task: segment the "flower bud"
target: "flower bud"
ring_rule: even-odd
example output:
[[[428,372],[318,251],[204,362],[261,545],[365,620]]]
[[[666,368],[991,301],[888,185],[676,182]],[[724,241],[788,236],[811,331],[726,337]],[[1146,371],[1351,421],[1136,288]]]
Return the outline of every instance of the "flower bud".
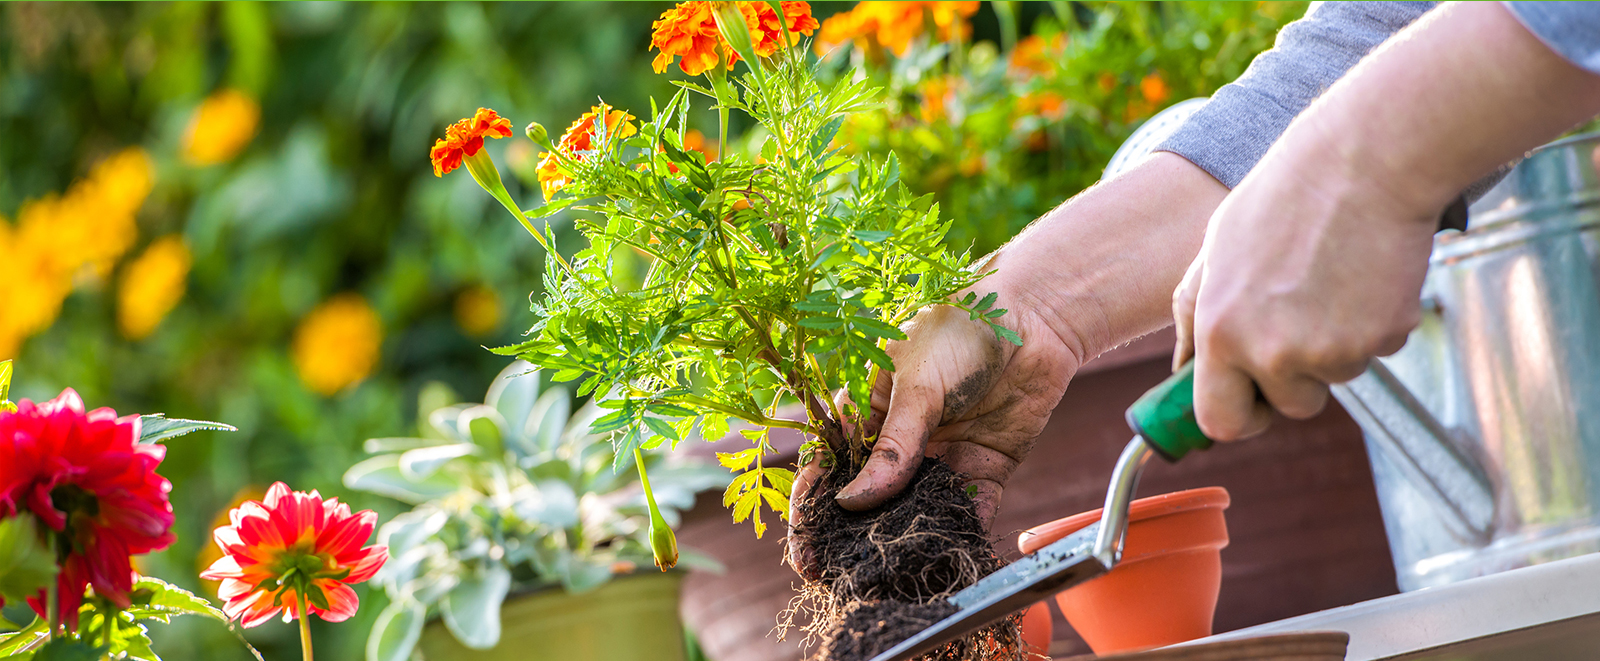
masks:
[[[756,68],[752,39],[747,22],[737,2],[725,1],[712,2],[713,14],[719,31],[723,38],[740,57],[744,58],[752,69]]]
[[[525,132],[528,138],[541,147],[548,151],[552,149],[547,130],[539,122],[532,122],[526,127]]]
[[[674,567],[678,559],[678,551],[674,533],[658,516],[652,518],[649,534],[655,563],[662,572]]]

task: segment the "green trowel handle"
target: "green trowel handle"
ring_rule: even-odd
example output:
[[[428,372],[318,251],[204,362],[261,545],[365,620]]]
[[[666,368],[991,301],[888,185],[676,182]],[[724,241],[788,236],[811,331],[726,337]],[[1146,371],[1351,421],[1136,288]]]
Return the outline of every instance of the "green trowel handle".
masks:
[[[1145,440],[1148,445],[1169,462],[1176,462],[1192,450],[1205,450],[1214,443],[1201,432],[1195,417],[1193,396],[1194,386],[1194,364],[1192,360],[1171,376],[1139,398],[1126,412],[1126,418],[1131,429]]]

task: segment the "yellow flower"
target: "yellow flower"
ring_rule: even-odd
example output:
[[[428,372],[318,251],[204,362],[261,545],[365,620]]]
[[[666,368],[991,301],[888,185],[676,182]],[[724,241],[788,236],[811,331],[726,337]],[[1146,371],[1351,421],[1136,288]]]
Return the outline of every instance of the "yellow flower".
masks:
[[[129,264],[123,274],[118,293],[118,321],[120,330],[125,337],[137,340],[148,336],[182,298],[191,264],[191,253],[180,236],[172,235],[155,240],[137,259]]]
[[[502,312],[499,299],[494,291],[482,285],[472,285],[458,294],[454,303],[454,318],[459,328],[470,337],[485,337],[499,328],[502,320]]]
[[[23,340],[50,326],[58,315],[63,301],[70,291],[70,281],[59,275],[49,255],[24,243],[20,232],[14,231],[9,224],[0,219],[0,264],[4,264],[3,281],[0,281],[0,359],[15,357]]]
[[[292,357],[301,380],[312,390],[324,395],[332,395],[366,378],[375,366],[379,356],[382,333],[377,315],[363,298],[357,294],[345,293],[329,299],[305,317],[296,331],[292,348]]]
[[[260,117],[260,107],[253,98],[237,90],[225,89],[214,93],[202,102],[192,115],[183,140],[182,150],[185,160],[195,165],[206,166],[231,160],[249,143],[256,133]]]
[[[102,279],[137,239],[137,213],[154,184],[153,168],[148,156],[140,148],[128,148],[97,163],[86,178],[73,183],[65,193],[28,201],[21,208],[15,227],[0,220],[0,263],[4,268],[0,302],[0,356],[13,356],[23,340],[49,327],[55,321],[63,302],[78,278]]]

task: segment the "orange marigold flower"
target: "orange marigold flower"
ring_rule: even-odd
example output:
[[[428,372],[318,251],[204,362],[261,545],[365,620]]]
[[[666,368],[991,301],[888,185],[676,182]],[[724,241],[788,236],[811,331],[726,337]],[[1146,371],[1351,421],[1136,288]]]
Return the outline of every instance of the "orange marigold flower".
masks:
[[[782,33],[786,22],[788,30],[810,36],[821,26],[813,16],[808,2],[784,0],[780,5],[783,11],[785,21],[780,21],[776,13],[770,5],[765,2],[741,2],[740,8],[745,17],[754,42],[753,47],[756,54],[761,57],[769,57],[780,49],[789,46],[789,38]]]
[[[1046,90],[1026,94],[1018,100],[1017,110],[1020,115],[1034,115],[1053,121],[1062,119],[1065,115],[1066,101],[1060,94]]]
[[[349,585],[369,580],[387,560],[387,547],[377,546],[362,548],[377,524],[377,514],[370,510],[354,513],[335,498],[323,501],[317,491],[295,493],[280,481],[270,487],[263,501],[247,501],[229,513],[230,523],[214,530],[214,538],[224,555],[201,574],[201,579],[222,581],[218,593],[226,602],[223,611],[246,627],[258,626],[282,611],[286,623],[303,616],[301,607],[329,622],[341,622],[355,615],[360,602]]]
[[[1140,83],[1140,91],[1145,101],[1152,105],[1159,105],[1170,97],[1170,91],[1160,72],[1154,72],[1144,77]]]
[[[429,153],[436,176],[441,176],[459,167],[465,157],[473,156],[482,149],[485,137],[498,138],[509,137],[513,134],[510,120],[499,116],[493,109],[479,108],[473,117],[460,120],[446,129],[446,138],[437,140]]]
[[[586,113],[572,123],[554,147],[566,158],[582,161],[587,152],[594,150],[593,138],[596,132],[595,118],[604,116],[604,124],[608,139],[625,138],[634,134],[637,129],[629,122],[635,118],[627,112],[614,109],[604,103],[592,107],[590,112]],[[561,172],[559,158],[555,153],[543,152],[537,170],[537,176],[546,200],[550,199],[555,193],[571,183],[570,173]]]
[[[977,12],[979,2],[910,2],[869,1],[860,3],[849,12],[834,15],[822,24],[815,46],[818,53],[822,54],[845,42],[855,40],[865,46],[876,45],[890,50],[903,56],[913,40],[923,32],[925,12],[930,12],[941,39],[948,40],[957,36],[964,38],[970,34],[970,27],[964,20]]]
[[[711,3],[704,1],[680,2],[662,14],[652,25],[651,48],[660,51],[651,64],[657,73],[664,73],[675,57],[679,58],[679,67],[688,75],[698,75],[718,65],[720,45],[721,59],[729,70],[740,58],[721,37],[716,24]],[[808,2],[786,1],[780,3],[785,20],[780,21],[775,11],[764,2],[739,2],[738,6],[750,31],[755,52],[762,57],[768,57],[787,45],[788,39],[783,33],[784,26],[790,31],[810,35],[820,26],[813,16]]]
[[[947,115],[947,106],[955,99],[955,95],[961,83],[958,77],[946,75],[938,77],[931,77],[921,83],[917,89],[922,98],[920,113],[923,122],[931,123],[945,119]]]
[[[1057,63],[1061,61],[1063,48],[1066,42],[1066,36],[1062,33],[1054,33],[1047,38],[1039,35],[1029,35],[1018,42],[1010,54],[1009,62],[1012,73],[1022,77],[1036,76],[1053,77],[1057,70]]]

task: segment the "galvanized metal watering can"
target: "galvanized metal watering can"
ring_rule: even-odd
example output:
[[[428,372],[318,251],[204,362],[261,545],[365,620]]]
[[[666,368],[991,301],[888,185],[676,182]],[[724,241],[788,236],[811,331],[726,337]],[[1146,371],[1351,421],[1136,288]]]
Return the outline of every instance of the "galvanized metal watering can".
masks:
[[[1378,360],[1358,379],[1333,387],[1333,394],[1363,429],[1400,588],[1408,591],[1600,550],[1600,174],[1600,133],[1558,141],[1531,154],[1470,208],[1470,229],[1437,235],[1423,292],[1424,319],[1398,354]],[[1123,145],[1106,170],[1107,179],[1144,157],[1202,103],[1191,99],[1152,118]]]
[[[1401,589],[1412,590],[1600,550],[1600,180],[1597,176],[1600,134],[1561,140],[1533,153],[1470,209],[1470,229],[1437,236],[1423,293],[1425,317],[1399,354],[1379,360],[1360,378],[1334,388],[1334,395],[1363,428]]]

